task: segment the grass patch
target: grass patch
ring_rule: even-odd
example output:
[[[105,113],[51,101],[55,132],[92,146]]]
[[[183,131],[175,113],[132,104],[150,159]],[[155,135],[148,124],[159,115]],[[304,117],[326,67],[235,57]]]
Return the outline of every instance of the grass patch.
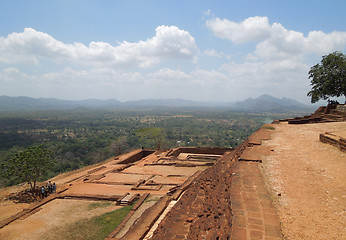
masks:
[[[64,227],[57,229],[46,236],[45,235],[45,239],[64,240],[76,240],[74,239],[83,240],[104,240],[122,221],[127,215],[134,205],[126,206],[111,212],[105,213],[105,214],[88,219],[81,220]],[[93,205],[93,207],[99,207],[94,205]]]
[[[265,126],[261,128],[272,130],[275,130],[275,128],[271,126]]]
[[[127,215],[131,209],[132,209],[133,205],[129,206],[124,207],[109,213],[107,213],[101,216],[96,217],[92,219],[93,223],[100,227],[100,229],[97,234],[97,237],[101,237],[99,238],[92,238],[95,239],[103,239],[113,231],[122,221]]]
[[[94,209],[102,207],[106,207],[112,204],[109,202],[101,202],[103,201],[89,204],[88,209],[89,211]]]
[[[156,202],[162,197],[158,196],[153,197],[155,196],[152,197],[152,196],[148,198],[143,202],[149,202],[156,201]]]

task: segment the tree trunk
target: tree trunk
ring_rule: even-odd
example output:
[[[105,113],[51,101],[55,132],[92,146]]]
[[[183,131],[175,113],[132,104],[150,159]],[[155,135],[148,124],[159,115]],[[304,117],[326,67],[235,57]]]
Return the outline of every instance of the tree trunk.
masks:
[[[34,181],[33,186],[32,192],[35,192],[36,188],[36,181]]]
[[[30,192],[33,192],[33,188],[34,189],[32,184],[33,183],[29,182],[30,186]]]

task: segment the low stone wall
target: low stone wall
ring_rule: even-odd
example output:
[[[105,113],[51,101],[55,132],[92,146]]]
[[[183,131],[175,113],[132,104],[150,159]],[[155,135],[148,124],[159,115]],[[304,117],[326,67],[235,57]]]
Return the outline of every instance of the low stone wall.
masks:
[[[170,201],[170,196],[169,198],[166,194],[150,208],[145,210],[142,214],[140,218],[136,221],[134,225],[132,225],[128,231],[124,236],[120,238],[121,240],[136,239],[143,239],[155,222],[157,220],[168,205]]]
[[[326,143],[327,143],[336,147],[345,152],[346,152],[346,140],[345,138],[328,136],[327,132],[326,134],[320,134],[320,136],[319,138],[321,142]]]
[[[340,141],[340,148],[341,150],[346,152],[346,139],[345,138],[341,138]]]
[[[226,152],[232,151],[235,149],[231,148],[212,147],[180,147],[168,153],[168,157],[169,156],[177,157],[180,153],[202,154],[209,154],[222,155]]]
[[[329,106],[323,107],[318,108],[314,113],[308,116],[301,117],[297,117],[292,119],[286,119],[283,121],[288,121],[289,124],[305,124],[314,123],[327,122],[346,121],[346,104],[330,104]]]
[[[120,164],[126,164],[133,163],[151,154],[155,152],[154,150],[148,150],[144,149],[140,151],[123,160],[117,163]]]
[[[346,113],[346,104],[341,104],[337,105],[336,109],[337,111]]]
[[[231,237],[232,215],[230,197],[230,185],[233,169],[233,165],[238,155],[236,150],[225,154],[218,160],[214,166],[209,168],[200,174],[186,190],[178,202],[166,216],[154,233],[152,239],[228,239]]]
[[[138,208],[139,208],[149,195],[149,193],[144,193],[146,194],[143,194],[130,211],[127,215],[118,226],[115,230],[110,233],[105,240],[110,240],[115,239],[115,237],[125,225],[127,222],[132,216]]]

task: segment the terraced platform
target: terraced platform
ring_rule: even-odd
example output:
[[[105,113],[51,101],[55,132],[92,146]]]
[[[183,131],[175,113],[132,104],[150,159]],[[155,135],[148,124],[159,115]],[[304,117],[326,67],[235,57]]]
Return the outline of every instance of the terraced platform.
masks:
[[[210,148],[189,148],[185,150],[179,149],[171,151],[137,150],[127,154],[113,158],[101,164],[74,172],[69,175],[57,177],[51,180],[57,184],[57,193],[41,200],[34,204],[28,205],[23,209],[14,210],[10,217],[0,218],[0,239],[16,239],[20,238],[31,239],[38,239],[40,235],[39,232],[49,231],[50,226],[43,222],[37,224],[35,219],[43,214],[34,215],[38,212],[45,212],[49,211],[46,206],[54,207],[54,203],[64,200],[108,201],[115,205],[130,205],[137,200],[142,203],[150,195],[150,202],[160,202],[169,194],[172,199],[177,199],[193,180],[196,176],[209,167],[227,150],[232,152],[232,149]],[[128,225],[126,221],[133,222],[137,219],[142,217],[141,214],[134,214],[138,209],[142,214],[147,208],[151,208],[149,215],[153,215],[152,213],[157,206],[145,203],[138,206],[130,212],[131,216],[126,217],[124,221],[120,226]],[[25,229],[27,225],[34,226],[30,228],[33,234],[26,235],[26,233],[21,231],[14,232],[13,229]],[[109,238],[118,238],[121,231],[118,229],[109,236]],[[4,206],[0,205],[0,211],[6,211]],[[194,155],[194,159],[189,159],[190,154]],[[57,221],[51,225],[60,225]],[[149,227],[153,222],[149,222]],[[157,216],[154,214],[153,219]],[[123,231],[120,235],[124,235]]]
[[[75,173],[58,182],[61,192],[44,200],[51,203],[58,199],[107,199],[115,204],[129,204],[139,198],[135,207],[118,227],[106,239],[247,239],[277,240],[282,239],[346,239],[345,222],[345,184],[346,154],[341,148],[326,144],[320,140],[320,134],[325,135],[328,141],[335,143],[343,139],[346,122],[291,124],[285,121],[277,124],[265,125],[244,142],[237,149],[208,149],[186,148],[167,151],[140,153],[141,150],[111,160],[101,165]],[[23,229],[23,224],[32,222],[31,217],[45,210],[45,203],[43,202],[4,220],[0,230],[0,238],[15,239],[17,235],[9,234],[9,229]],[[201,164],[213,162],[212,166]],[[34,237],[26,239],[39,239]]]

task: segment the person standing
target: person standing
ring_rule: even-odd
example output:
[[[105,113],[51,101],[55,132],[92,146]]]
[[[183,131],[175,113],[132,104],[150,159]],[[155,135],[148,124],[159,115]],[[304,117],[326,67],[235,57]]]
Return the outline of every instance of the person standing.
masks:
[[[43,199],[45,196],[45,189],[43,185],[41,188],[41,198]]]
[[[45,195],[46,198],[48,195],[48,190],[49,192],[48,185],[49,184],[46,184],[44,189]]]
[[[50,180],[48,184],[48,188],[50,195],[53,191],[53,187],[51,181]]]
[[[54,193],[56,193],[56,186],[55,181],[52,186],[53,192]]]

